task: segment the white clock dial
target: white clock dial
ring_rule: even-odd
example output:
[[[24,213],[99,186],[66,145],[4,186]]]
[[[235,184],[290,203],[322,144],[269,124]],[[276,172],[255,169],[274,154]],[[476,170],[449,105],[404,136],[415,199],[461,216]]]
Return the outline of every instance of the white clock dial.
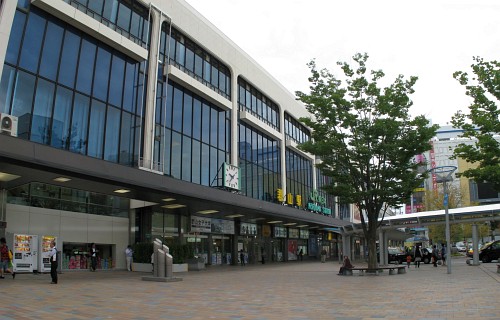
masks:
[[[225,165],[224,174],[224,186],[227,187],[235,189],[239,189],[239,168],[235,166],[226,163]]]

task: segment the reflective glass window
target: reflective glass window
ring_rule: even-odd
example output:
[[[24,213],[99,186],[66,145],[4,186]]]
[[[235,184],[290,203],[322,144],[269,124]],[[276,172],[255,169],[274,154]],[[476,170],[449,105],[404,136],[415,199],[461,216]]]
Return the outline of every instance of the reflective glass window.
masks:
[[[103,12],[102,16],[113,24],[116,23],[116,20],[118,8],[118,0],[104,0],[104,3]]]
[[[194,53],[191,49],[187,48],[186,49],[186,61],[185,65],[186,69],[192,72],[194,72]]]
[[[200,172],[201,154],[201,145],[199,141],[193,140],[192,143],[192,159],[191,157],[192,174],[191,181],[194,183],[199,184],[200,182],[200,176],[201,170]]]
[[[126,69],[124,86],[123,95],[123,109],[130,112],[135,112],[135,102],[137,89],[136,87],[136,83],[138,75],[138,69],[137,64],[132,63],[127,61],[126,65]]]
[[[64,68],[59,68],[59,74],[58,79],[59,83],[63,84],[69,87],[74,87],[75,77],[77,65],[78,55],[80,48],[80,38],[76,35],[70,31],[66,30],[65,33],[60,64]],[[93,69],[93,63],[92,66]]]
[[[45,80],[39,79],[36,90],[34,107],[32,116],[31,141],[47,144],[49,140],[50,130],[50,123],[52,115],[52,110],[54,99],[54,84]]]
[[[118,162],[119,137],[120,131],[120,110],[112,106],[108,106],[107,110],[106,121],[105,145],[104,154],[104,160],[114,162]]]
[[[165,131],[164,144],[165,142],[164,151],[164,159],[163,157],[164,165],[164,172],[166,175],[170,175],[170,160],[171,140],[171,130],[167,129]]]
[[[74,152],[82,154],[86,154],[88,138],[87,137],[87,132],[89,116],[89,109],[90,101],[89,97],[77,93],[75,95],[73,112],[72,117],[72,125],[71,129],[70,150]]]
[[[24,27],[26,16],[25,14],[20,12],[21,11],[16,11],[9,38],[9,41],[6,54],[5,61],[12,64],[17,65],[18,58]]]
[[[203,63],[203,79],[209,83],[210,83],[211,77],[211,66],[209,62],[210,61],[204,60]]]
[[[89,156],[102,159],[103,154],[103,145],[105,122],[105,118],[106,108],[105,104],[97,100],[93,99],[91,107],[89,127],[88,146],[87,153]]]
[[[73,101],[73,91],[72,91],[61,86],[58,86],[56,90],[56,97],[55,101],[53,119],[52,126],[51,141],[50,145],[57,148],[64,149],[69,149],[70,129],[70,123]]]
[[[185,94],[184,99],[184,104],[183,113],[184,111],[183,118],[183,133],[189,136],[191,136],[192,124],[191,126],[192,121],[193,99],[189,94]]]
[[[109,80],[109,76],[111,60],[111,53],[107,50],[101,47],[99,47],[97,51],[97,55],[96,64],[93,83],[93,96],[103,101],[107,101],[108,90]]]
[[[18,121],[18,137],[28,139],[28,130],[30,127],[30,122],[33,100],[33,95],[35,87],[35,78],[34,76],[21,71],[18,71],[17,75],[16,84],[15,84],[11,114],[19,118]]]
[[[208,104],[204,103],[202,105],[202,137],[201,137],[203,142],[208,143],[210,138],[210,108]]]
[[[123,83],[125,72],[125,61],[121,58],[115,55],[112,58],[112,63],[110,80],[109,85],[109,103],[120,108],[122,104]]]
[[[180,179],[181,177],[181,173],[180,169],[182,156],[182,138],[180,134],[172,131],[171,159],[171,170],[170,175],[175,178]]]
[[[202,145],[201,162],[201,184],[207,186],[211,185],[210,184],[209,178],[210,174],[210,169],[209,165],[210,161],[210,149],[208,145],[203,143]]]
[[[217,138],[218,130],[218,115],[217,110],[213,109],[211,109],[210,124],[210,144],[213,146],[217,146],[217,142],[218,142]]]
[[[49,21],[47,26],[47,30],[44,43],[40,65],[40,69],[39,74],[51,80],[56,80],[62,42],[64,31],[62,27],[54,23]]]
[[[126,112],[122,112],[122,114],[120,140],[119,159],[119,163],[127,165],[132,165],[133,161],[132,155],[133,153],[133,129],[134,125],[133,118],[132,114]]]
[[[185,137],[183,138],[182,153],[182,180],[187,181],[191,181],[191,164],[192,160],[191,145],[191,139]]]
[[[193,101],[193,112],[192,117],[193,125],[192,123],[193,129],[192,135],[194,139],[200,140],[201,136],[201,123],[202,115],[201,102],[200,100],[195,98]]]
[[[130,27],[131,13],[131,9],[122,3],[120,3],[119,8],[117,20],[117,26],[124,30],[128,32]]]
[[[96,13],[101,16],[102,15],[103,5],[103,1],[91,1],[93,0],[89,1],[87,6],[92,12]]]
[[[44,32],[45,30],[46,20],[36,14],[31,13],[28,18],[23,44],[21,51],[20,59],[19,63],[20,67],[24,68],[32,72],[37,72],[40,53]]]
[[[5,113],[10,114],[10,109],[15,80],[15,76],[16,74],[15,70],[7,65],[4,65],[2,76],[0,82],[0,113]]]
[[[194,71],[196,75],[200,78],[202,77],[203,73],[203,60],[201,56],[200,55],[196,53],[195,56],[195,67]]]
[[[91,94],[92,82],[94,68],[94,64],[96,51],[96,45],[84,39],[81,46],[80,58],[78,66],[78,74],[77,78],[76,89],[80,91],[89,95]]]
[[[185,47],[183,43],[177,42],[176,45],[175,61],[179,64],[183,66],[185,61]]]
[[[183,93],[180,89],[176,88],[174,88],[173,102],[173,113],[172,126],[173,130],[175,130],[180,132],[182,128],[182,119],[183,97]]]

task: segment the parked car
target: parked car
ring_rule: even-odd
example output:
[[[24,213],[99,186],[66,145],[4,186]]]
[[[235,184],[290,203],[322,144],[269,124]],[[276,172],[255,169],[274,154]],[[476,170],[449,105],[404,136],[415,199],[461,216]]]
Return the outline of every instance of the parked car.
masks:
[[[388,263],[395,262],[399,264],[406,262],[406,254],[402,251],[398,249],[394,248],[389,248],[388,251]]]
[[[479,258],[483,263],[487,263],[492,261],[493,260],[498,260],[500,257],[500,240],[495,240],[497,241],[490,242],[484,245],[479,251]]]

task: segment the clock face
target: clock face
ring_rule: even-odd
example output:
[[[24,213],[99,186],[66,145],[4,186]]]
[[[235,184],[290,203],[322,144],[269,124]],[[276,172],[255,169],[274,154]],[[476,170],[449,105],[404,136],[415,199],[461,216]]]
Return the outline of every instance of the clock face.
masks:
[[[224,169],[224,186],[230,188],[239,190],[239,168],[230,164],[226,163]]]

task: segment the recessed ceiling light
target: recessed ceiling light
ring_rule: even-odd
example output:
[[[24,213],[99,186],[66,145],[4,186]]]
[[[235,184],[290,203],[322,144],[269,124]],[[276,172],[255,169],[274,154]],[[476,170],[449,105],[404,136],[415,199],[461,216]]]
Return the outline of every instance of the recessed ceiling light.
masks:
[[[218,210],[208,209],[206,210],[197,211],[197,213],[202,214],[210,214],[219,212]]]
[[[170,209],[174,209],[179,208],[186,207],[186,205],[180,204],[171,204],[162,206],[164,208]]]
[[[312,226],[314,227],[310,227],[309,229],[317,229],[319,227],[316,226]]]
[[[64,177],[58,177],[54,179],[53,180],[53,181],[60,182],[67,182],[72,180],[72,179]]]
[[[0,181],[6,182],[14,180],[18,178],[20,178],[20,176],[12,174],[1,172],[0,173]]]
[[[285,223],[287,224],[283,224],[283,226],[292,226],[298,224],[296,223]]]
[[[282,223],[284,221],[270,221],[266,223],[270,224]]]
[[[264,220],[267,218],[257,218],[249,220],[255,222],[260,220]]]
[[[304,224],[303,225],[299,225],[296,227],[300,228],[307,227],[309,226]]]
[[[162,200],[162,201],[167,202],[173,201],[176,199],[174,198],[165,198],[163,199]]]
[[[244,215],[242,214],[232,214],[234,215],[230,215],[224,216],[227,218],[233,218],[244,217]]]
[[[118,189],[113,191],[116,193],[123,194],[128,193],[132,190],[124,189]]]

